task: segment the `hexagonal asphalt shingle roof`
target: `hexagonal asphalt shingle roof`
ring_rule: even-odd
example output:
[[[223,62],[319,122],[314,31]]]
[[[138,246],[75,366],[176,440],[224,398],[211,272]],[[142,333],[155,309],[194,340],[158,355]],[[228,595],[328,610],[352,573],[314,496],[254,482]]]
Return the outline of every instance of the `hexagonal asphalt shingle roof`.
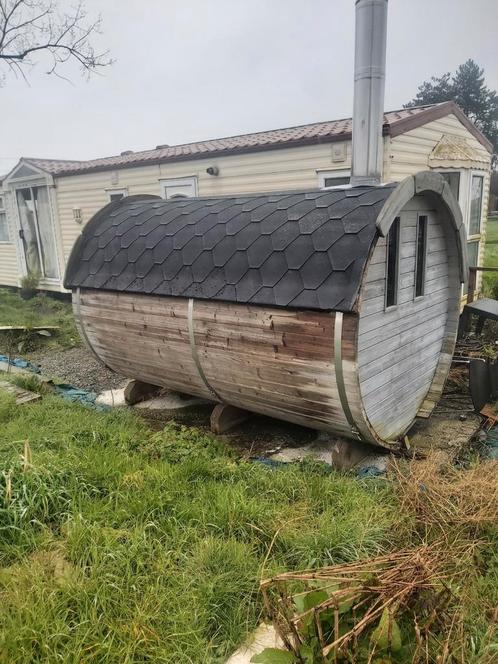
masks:
[[[107,205],[87,224],[72,251],[65,278],[65,287],[72,289],[77,287],[125,292],[228,301],[239,303],[321,310],[353,311],[355,307],[363,272],[376,232],[376,218],[395,185],[373,187],[341,188],[217,198],[164,200],[146,196],[130,197]]]

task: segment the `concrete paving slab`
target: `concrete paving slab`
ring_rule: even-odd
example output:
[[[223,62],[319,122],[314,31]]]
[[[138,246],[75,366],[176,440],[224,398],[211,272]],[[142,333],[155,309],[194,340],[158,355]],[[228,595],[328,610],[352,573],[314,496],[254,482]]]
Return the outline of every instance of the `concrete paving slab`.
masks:
[[[211,403],[206,400],[194,397],[185,397],[177,393],[164,391],[161,395],[145,400],[130,407],[145,410],[166,410],[170,411],[179,410],[193,406],[201,405]],[[112,407],[122,407],[127,405],[125,398],[125,387],[119,389],[107,390],[98,395],[95,403]]]
[[[385,472],[388,464],[389,454],[363,444],[352,441],[337,438],[326,433],[320,433],[315,440],[302,446],[284,448],[274,454],[270,455],[271,459],[283,462],[298,462],[308,457],[322,461],[340,470],[353,470],[358,471],[371,467],[377,468],[379,472]]]
[[[121,407],[127,405],[125,401],[124,392],[124,387],[119,389],[106,390],[99,394],[95,401],[96,404],[103,405],[111,407]]]
[[[272,625],[262,623],[257,628],[250,639],[247,645],[241,647],[227,660],[226,664],[249,664],[252,657],[261,652],[266,648],[283,648],[283,643]]]
[[[144,401],[137,404],[133,407],[138,409],[161,410],[179,410],[193,406],[203,405],[210,403],[209,401],[195,397],[185,397],[174,392],[168,392],[161,395]]]

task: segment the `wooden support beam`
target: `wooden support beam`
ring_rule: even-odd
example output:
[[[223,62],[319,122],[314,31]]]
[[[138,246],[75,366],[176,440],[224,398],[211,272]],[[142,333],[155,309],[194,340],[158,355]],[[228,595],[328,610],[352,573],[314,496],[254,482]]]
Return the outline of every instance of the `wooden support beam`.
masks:
[[[130,380],[124,390],[124,396],[125,400],[128,405],[133,405],[149,398],[157,394],[161,389],[160,387],[147,383],[136,380]]]
[[[238,408],[227,404],[217,404],[211,413],[210,424],[212,433],[221,434],[227,432],[239,424],[247,420],[251,416],[250,412]]]

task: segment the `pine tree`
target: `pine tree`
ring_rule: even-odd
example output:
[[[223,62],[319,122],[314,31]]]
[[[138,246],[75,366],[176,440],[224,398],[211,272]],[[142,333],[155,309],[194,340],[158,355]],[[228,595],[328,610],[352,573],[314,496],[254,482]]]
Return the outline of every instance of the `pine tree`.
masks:
[[[453,100],[492,143],[494,147],[494,161],[496,162],[498,150],[498,94],[486,86],[484,72],[473,59],[469,59],[464,64],[460,65],[454,74],[446,73],[439,77],[433,77],[419,86],[417,94],[405,107],[409,107],[443,102]]]

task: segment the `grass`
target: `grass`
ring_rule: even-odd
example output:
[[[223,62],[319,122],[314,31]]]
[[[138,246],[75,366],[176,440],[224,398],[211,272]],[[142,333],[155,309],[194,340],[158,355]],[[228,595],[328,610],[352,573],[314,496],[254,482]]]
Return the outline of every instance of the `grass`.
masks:
[[[324,465],[312,462],[275,468],[240,460],[219,440],[190,427],[170,423],[161,431],[151,431],[137,415],[122,411],[99,413],[46,394],[42,401],[17,409],[11,397],[0,392],[0,662],[124,663],[131,662],[220,664],[259,622],[262,610],[258,579],[286,570],[364,559],[406,544],[415,520],[401,510],[402,504],[392,483],[381,480],[363,480],[329,471]],[[489,644],[487,606],[497,598],[498,556],[494,557],[473,585],[475,600],[469,606],[474,661]]]
[[[97,413],[46,395],[42,402],[18,409],[6,395],[0,401],[1,506],[0,511],[0,585],[2,597],[0,608],[0,662],[49,662],[222,662],[259,621],[261,609],[258,583],[261,576],[288,569],[368,557],[391,546],[398,519],[395,496],[385,481],[362,481],[335,474],[314,463],[275,469],[237,459],[221,442],[192,428],[170,424],[161,432],[148,430],[143,421],[125,412]],[[25,454],[25,440],[29,440],[29,455]]]
[[[498,267],[498,219],[489,219],[486,228],[486,240],[484,262],[484,267]],[[483,282],[484,292],[486,295],[494,297],[498,299],[498,273],[483,273]]]
[[[42,337],[32,333],[16,333],[16,337],[12,337],[7,333],[0,333],[0,352],[6,352],[11,348],[14,352],[18,352],[18,344],[22,342],[22,351],[31,350],[42,344],[44,348],[65,348],[74,346],[79,344],[79,337],[75,325],[70,303],[57,300],[43,294],[39,294],[30,300],[22,300],[18,293],[5,288],[0,288],[0,325],[17,325],[30,327],[44,325],[59,326],[59,330],[50,338]]]

